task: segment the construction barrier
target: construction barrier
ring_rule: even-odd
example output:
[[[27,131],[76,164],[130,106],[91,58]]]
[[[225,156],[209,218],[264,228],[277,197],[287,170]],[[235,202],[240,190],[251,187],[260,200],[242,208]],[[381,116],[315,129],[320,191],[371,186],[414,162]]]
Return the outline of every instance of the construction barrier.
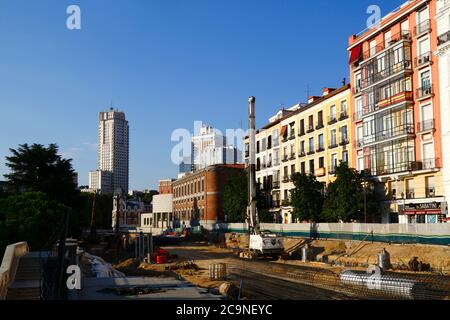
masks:
[[[353,223],[299,223],[297,224],[261,224],[261,229],[271,231],[285,236],[318,239],[355,240],[363,240],[381,242],[404,243],[418,243],[423,244],[446,245],[450,244],[450,223],[434,224],[375,224]],[[218,224],[204,224],[204,228],[210,231],[223,232],[246,233],[248,229],[246,223],[240,223]]]

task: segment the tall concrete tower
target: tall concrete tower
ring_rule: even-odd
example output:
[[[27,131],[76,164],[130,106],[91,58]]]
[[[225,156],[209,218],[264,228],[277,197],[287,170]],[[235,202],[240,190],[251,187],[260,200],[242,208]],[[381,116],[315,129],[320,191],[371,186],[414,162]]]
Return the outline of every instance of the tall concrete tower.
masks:
[[[121,191],[128,194],[129,178],[129,126],[124,113],[111,109],[111,110],[99,113],[99,124],[98,131],[99,137],[98,160],[98,168],[100,172],[107,172],[111,173],[111,191],[116,192]]]

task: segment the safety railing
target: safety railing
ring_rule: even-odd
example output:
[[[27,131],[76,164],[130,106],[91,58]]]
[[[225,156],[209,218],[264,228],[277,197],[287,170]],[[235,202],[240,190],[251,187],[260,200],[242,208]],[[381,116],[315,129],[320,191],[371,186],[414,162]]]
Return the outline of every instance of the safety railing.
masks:
[[[16,270],[17,272],[18,261],[20,257],[25,255],[29,252],[29,248],[27,242],[21,242],[7,246],[0,268],[0,300],[6,299],[8,288],[10,284],[14,281]]]

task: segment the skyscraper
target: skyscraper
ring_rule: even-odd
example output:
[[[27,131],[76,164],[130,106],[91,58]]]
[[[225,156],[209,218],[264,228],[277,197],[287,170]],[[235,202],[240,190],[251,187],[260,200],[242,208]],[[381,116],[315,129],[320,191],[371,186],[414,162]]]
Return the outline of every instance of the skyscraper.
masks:
[[[109,111],[99,113],[99,119],[98,136],[99,140],[98,157],[98,171],[108,173],[112,176],[110,180],[111,186],[95,183],[97,179],[90,179],[89,183],[90,189],[98,190],[105,193],[122,191],[120,192],[128,193],[129,165],[129,126],[124,113],[111,108]],[[99,176],[91,173],[90,177]]]

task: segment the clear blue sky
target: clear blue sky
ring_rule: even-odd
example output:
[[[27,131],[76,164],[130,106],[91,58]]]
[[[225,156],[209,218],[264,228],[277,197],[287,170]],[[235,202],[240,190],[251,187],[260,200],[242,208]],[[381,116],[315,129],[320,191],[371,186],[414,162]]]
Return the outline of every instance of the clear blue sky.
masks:
[[[306,88],[309,84],[311,94],[320,94],[323,86],[337,87],[348,73],[346,45],[349,36],[365,28],[367,6],[379,4],[384,15],[401,4],[401,0],[284,1],[240,0],[71,0],[0,0],[0,175],[6,173],[4,157],[9,154],[8,149],[22,143],[58,143],[63,155],[72,158],[81,184],[87,184],[89,170],[97,169],[97,112],[107,109],[111,102],[125,112],[130,124],[130,189],[155,188],[158,179],[176,176],[177,168],[170,160],[172,131],[177,128],[193,129],[193,121],[201,120],[220,129],[240,127],[241,120],[246,127],[247,98],[253,94],[257,99],[257,122],[260,127],[282,103],[287,107],[306,99]],[[80,5],[82,12],[82,31],[69,31],[66,27],[66,7],[71,4]]]

